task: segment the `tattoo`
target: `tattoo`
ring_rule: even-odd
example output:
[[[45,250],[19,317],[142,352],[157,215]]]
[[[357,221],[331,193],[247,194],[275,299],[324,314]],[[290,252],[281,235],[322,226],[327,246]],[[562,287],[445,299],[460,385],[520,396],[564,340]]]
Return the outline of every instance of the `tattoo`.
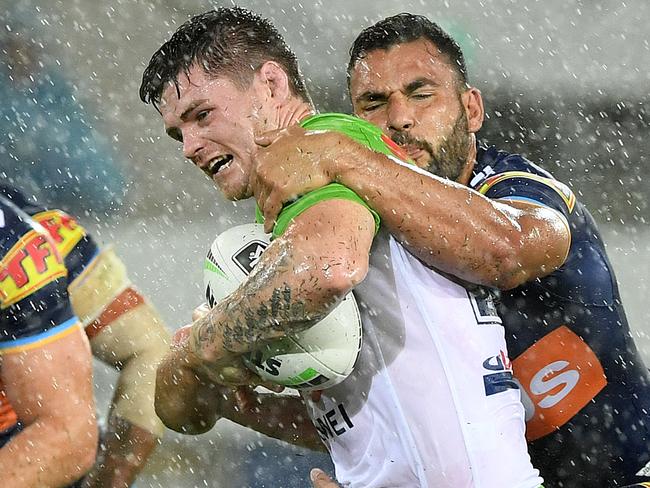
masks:
[[[288,242],[280,239],[269,248],[246,281],[231,295],[195,324],[192,338],[195,350],[204,352],[208,358],[215,342],[221,340],[224,348],[230,352],[239,353],[251,350],[253,346],[261,342],[276,339],[289,333],[303,330],[313,325],[323,318],[339,301],[338,297],[320,296],[323,289],[310,271],[309,263],[300,263],[298,267],[293,259],[292,249]],[[295,277],[294,283],[289,283],[290,277]]]

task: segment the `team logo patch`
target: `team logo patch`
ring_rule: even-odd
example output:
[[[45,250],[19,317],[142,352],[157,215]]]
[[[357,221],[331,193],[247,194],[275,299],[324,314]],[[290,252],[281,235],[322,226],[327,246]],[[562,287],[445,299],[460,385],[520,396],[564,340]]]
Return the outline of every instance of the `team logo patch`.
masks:
[[[526,408],[526,436],[528,440],[535,440],[551,433],[566,423],[596,396],[608,383],[600,362],[595,354],[583,340],[566,326],[561,326],[538,341],[518,357],[512,361],[514,375],[522,387],[522,400]]]
[[[74,218],[63,212],[58,210],[52,210],[36,214],[32,217],[43,226],[51,237],[55,244],[59,253],[64,259],[74,247],[86,234],[85,230]]]
[[[262,254],[269,244],[260,240],[254,240],[246,245],[246,246],[233,255],[232,260],[246,275],[249,275],[259,260]]]
[[[6,308],[19,301],[51,282],[61,277],[66,276],[67,272],[60,256],[49,239],[33,230],[22,236],[19,240],[5,256],[0,263],[0,308]]]

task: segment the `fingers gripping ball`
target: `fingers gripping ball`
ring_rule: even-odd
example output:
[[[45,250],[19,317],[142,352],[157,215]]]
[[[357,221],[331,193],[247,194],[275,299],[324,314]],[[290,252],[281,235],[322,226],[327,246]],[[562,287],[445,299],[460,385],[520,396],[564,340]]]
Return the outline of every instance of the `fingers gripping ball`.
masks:
[[[324,319],[305,331],[290,334],[283,338],[269,343],[244,357],[244,363],[264,380],[305,391],[326,389],[343,381],[352,371],[361,346],[362,335],[361,322],[357,304],[353,294],[349,293],[341,303]],[[212,307],[235,290],[250,273],[270,242],[270,236],[264,233],[262,224],[244,224],[230,229],[218,235],[212,244],[205,261],[204,272],[204,283],[207,302]]]

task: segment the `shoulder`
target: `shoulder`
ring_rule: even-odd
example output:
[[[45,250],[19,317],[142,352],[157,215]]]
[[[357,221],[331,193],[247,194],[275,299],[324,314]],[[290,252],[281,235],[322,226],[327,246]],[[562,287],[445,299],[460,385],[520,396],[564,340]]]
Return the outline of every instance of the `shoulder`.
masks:
[[[26,347],[30,347],[65,331],[76,324],[67,295],[67,271],[55,245],[45,231],[28,216],[4,197],[0,197],[0,353]]]
[[[560,211],[565,215],[572,212],[576,203],[576,198],[569,186],[554,178],[551,173],[530,161],[520,154],[513,154],[497,150],[494,146],[489,147],[480,145],[477,152],[477,160],[469,186],[480,193],[490,198],[497,199],[522,200],[527,202],[550,207]]]

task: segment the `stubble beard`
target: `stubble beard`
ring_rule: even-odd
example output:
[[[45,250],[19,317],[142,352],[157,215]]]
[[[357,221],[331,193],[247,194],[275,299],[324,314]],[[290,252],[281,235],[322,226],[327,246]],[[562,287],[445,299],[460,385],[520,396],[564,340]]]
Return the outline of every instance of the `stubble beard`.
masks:
[[[391,138],[400,146],[407,145],[415,146],[423,150],[430,156],[430,160],[426,164],[423,169],[433,174],[456,182],[466,166],[469,155],[470,148],[471,136],[468,130],[468,122],[465,112],[461,111],[450,132],[450,135],[446,137],[436,150],[428,141],[419,139],[414,139],[406,132],[396,132],[391,134]]]

